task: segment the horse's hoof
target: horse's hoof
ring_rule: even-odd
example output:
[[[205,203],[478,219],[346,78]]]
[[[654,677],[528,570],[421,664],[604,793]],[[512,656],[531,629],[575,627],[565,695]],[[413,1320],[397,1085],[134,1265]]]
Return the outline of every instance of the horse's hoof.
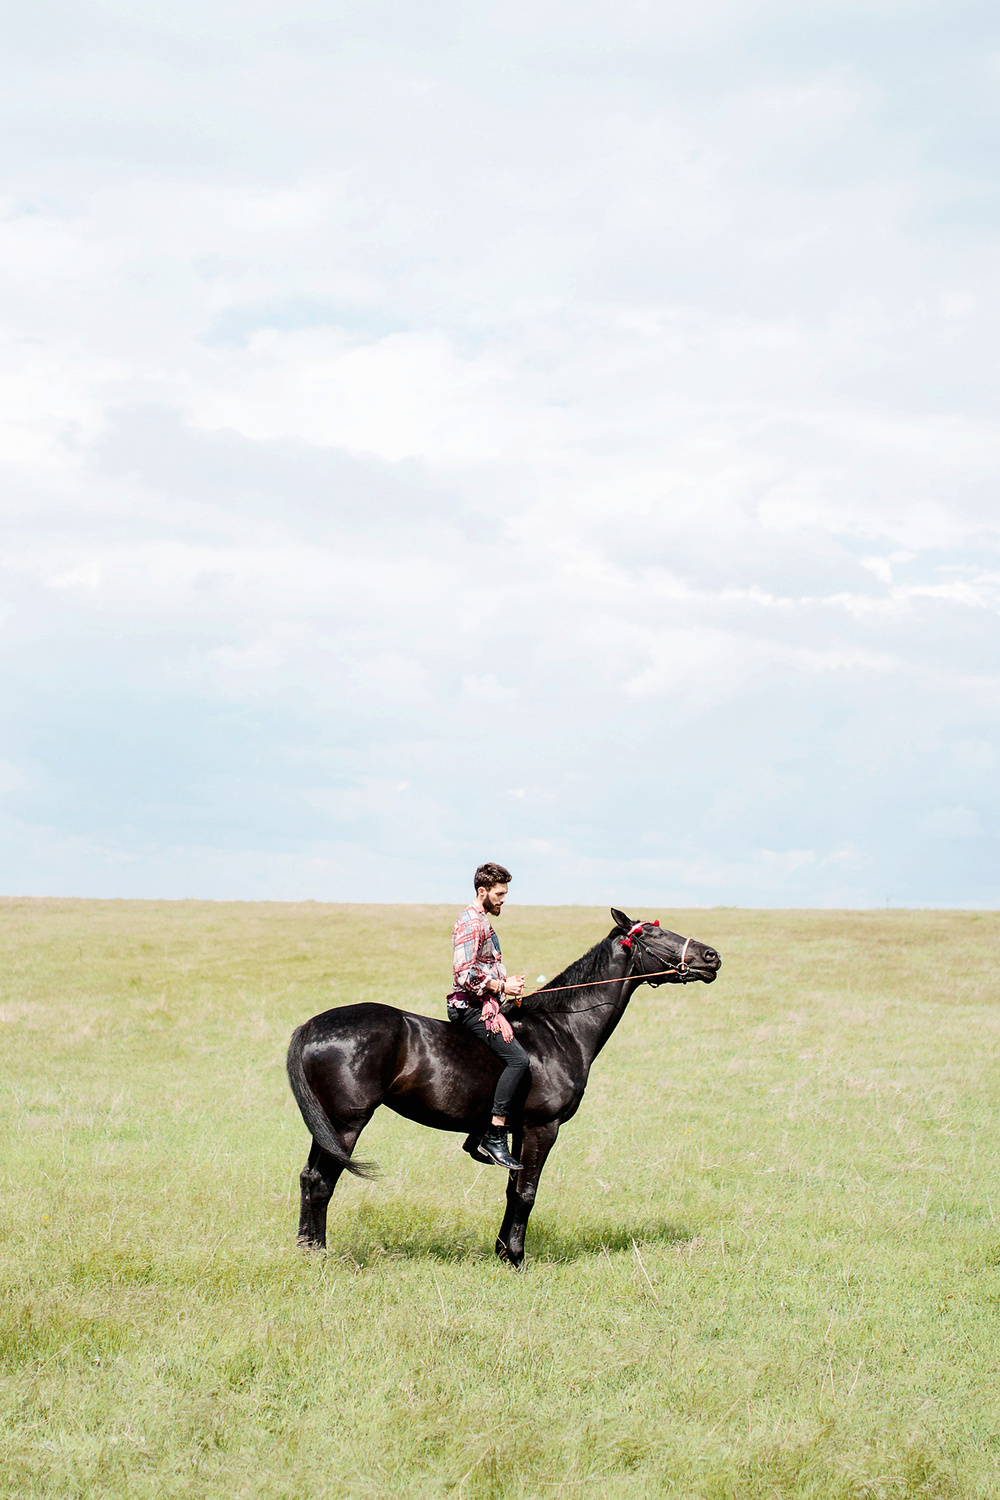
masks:
[[[300,1233],[296,1240],[296,1244],[298,1248],[309,1251],[326,1251],[326,1246],[325,1241],[314,1239]]]

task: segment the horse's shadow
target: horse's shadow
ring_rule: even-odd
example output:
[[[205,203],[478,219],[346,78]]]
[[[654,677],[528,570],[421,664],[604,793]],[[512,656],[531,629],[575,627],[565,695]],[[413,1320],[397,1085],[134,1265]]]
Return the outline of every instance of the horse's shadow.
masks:
[[[630,1250],[636,1245],[650,1244],[687,1245],[694,1239],[694,1232],[687,1227],[659,1218],[648,1218],[629,1225],[597,1223],[570,1228],[542,1218],[532,1220],[528,1230],[527,1248],[532,1260],[549,1262],[570,1262],[589,1255],[608,1254]]]
[[[452,1263],[495,1259],[494,1248],[496,1225],[485,1220],[412,1203],[384,1202],[363,1205],[330,1226],[330,1255],[362,1270],[386,1259],[429,1260]],[[539,1264],[569,1263],[591,1256],[619,1253],[646,1244],[689,1245],[695,1233],[685,1226],[660,1218],[647,1218],[626,1224],[599,1221],[570,1225],[539,1215],[533,1216],[527,1233],[526,1253],[529,1260]]]

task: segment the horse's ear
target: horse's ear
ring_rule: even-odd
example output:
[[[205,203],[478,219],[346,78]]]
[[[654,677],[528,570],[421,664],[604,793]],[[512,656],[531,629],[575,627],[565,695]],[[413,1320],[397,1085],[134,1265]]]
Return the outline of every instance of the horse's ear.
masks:
[[[634,924],[631,918],[621,911],[615,908],[611,908],[610,913],[619,928],[628,931]]]

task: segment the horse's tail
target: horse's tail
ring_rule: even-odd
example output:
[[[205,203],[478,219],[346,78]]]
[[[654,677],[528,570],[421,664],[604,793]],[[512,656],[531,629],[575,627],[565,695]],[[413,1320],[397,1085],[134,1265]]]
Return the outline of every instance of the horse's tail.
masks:
[[[307,1080],[303,1066],[304,1036],[308,1023],[293,1031],[287,1058],[287,1069],[291,1089],[307,1127],[316,1143],[335,1160],[338,1166],[362,1178],[373,1178],[377,1173],[377,1164],[368,1162],[355,1162],[350,1156],[335,1131],[320,1101]]]

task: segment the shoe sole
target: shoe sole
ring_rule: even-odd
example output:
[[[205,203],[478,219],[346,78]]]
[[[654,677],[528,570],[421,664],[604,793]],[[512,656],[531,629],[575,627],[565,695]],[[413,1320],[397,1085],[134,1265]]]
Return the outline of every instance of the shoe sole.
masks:
[[[503,1168],[506,1170],[519,1172],[523,1170],[523,1164],[513,1162],[506,1164],[483,1152],[483,1159],[490,1164],[494,1164]]]

